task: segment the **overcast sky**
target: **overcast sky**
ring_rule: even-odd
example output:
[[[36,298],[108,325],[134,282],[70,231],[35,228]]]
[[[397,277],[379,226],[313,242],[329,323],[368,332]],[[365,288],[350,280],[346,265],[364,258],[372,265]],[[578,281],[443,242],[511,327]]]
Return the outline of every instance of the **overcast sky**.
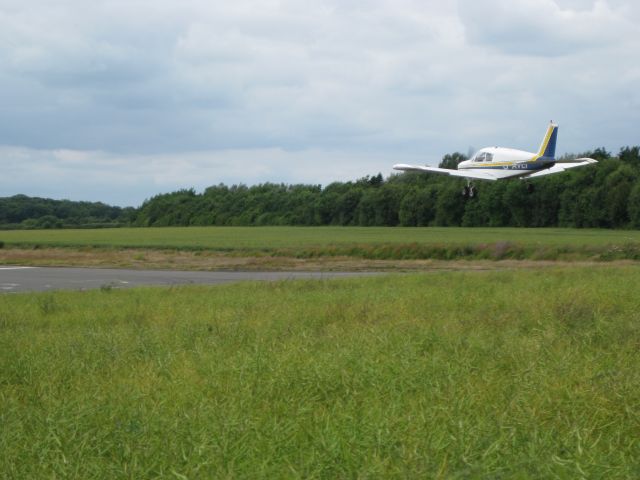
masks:
[[[495,144],[536,151],[549,120],[559,122],[558,153],[585,151],[602,145],[616,154],[622,145],[640,145],[640,3],[636,0],[373,0],[292,1],[263,0],[0,0],[0,196],[18,194],[135,205],[156,194],[194,186],[199,191],[212,184],[276,182],[321,184],[351,180],[380,172],[388,176],[394,163],[437,164],[444,154]]]

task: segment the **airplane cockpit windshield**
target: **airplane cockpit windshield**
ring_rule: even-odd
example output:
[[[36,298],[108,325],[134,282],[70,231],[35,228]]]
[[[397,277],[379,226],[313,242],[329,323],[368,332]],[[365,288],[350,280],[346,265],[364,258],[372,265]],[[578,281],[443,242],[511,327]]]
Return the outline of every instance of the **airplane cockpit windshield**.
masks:
[[[486,152],[477,152],[473,159],[474,162],[491,162],[493,159],[493,154]]]

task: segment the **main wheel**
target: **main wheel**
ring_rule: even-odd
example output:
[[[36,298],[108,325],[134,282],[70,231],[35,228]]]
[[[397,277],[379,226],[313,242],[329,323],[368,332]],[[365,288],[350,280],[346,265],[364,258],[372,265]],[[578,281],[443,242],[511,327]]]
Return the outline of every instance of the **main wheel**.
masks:
[[[463,197],[464,198],[468,198],[470,193],[470,189],[469,186],[464,186],[461,192],[461,194]]]
[[[471,185],[469,188],[469,198],[475,198],[477,195],[477,191],[475,187],[476,186]]]
[[[534,192],[535,190],[535,188],[533,184],[529,183],[527,185],[527,192],[530,194]]]

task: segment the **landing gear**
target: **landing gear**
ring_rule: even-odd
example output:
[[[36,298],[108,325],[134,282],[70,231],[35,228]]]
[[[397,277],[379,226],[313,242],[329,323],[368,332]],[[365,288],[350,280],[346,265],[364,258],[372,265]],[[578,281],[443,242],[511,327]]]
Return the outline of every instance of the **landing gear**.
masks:
[[[470,183],[464,187],[463,188],[461,193],[462,193],[463,198],[467,199],[475,198],[477,195],[477,190],[475,186]]]
[[[535,188],[533,184],[529,183],[527,183],[527,193],[531,194],[532,193],[535,191]]]

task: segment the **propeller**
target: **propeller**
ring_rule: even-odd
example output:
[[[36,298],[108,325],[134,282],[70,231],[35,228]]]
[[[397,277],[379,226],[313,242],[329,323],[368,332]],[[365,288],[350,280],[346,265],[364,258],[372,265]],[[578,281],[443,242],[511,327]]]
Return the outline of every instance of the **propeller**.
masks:
[[[472,157],[476,151],[476,150],[473,146],[469,146],[467,152],[467,159],[473,158]]]

